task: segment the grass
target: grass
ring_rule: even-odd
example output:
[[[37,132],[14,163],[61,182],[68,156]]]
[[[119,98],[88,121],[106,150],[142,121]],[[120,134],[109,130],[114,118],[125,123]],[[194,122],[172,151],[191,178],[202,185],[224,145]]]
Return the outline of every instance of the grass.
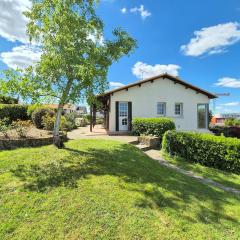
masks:
[[[0,239],[107,239],[223,239],[240,239],[240,197],[200,183],[195,180],[163,167],[133,146],[114,141],[94,140],[77,140],[68,142],[65,149],[58,150],[52,146],[37,148],[22,149],[0,152]]]
[[[171,157],[166,153],[161,151],[161,155],[167,160],[171,163],[180,167],[186,170],[190,170],[198,175],[211,179],[217,182],[226,186],[240,190],[240,175],[239,175],[229,172],[224,171],[209,167],[204,166],[198,163],[193,163],[189,162],[183,158],[177,156]]]

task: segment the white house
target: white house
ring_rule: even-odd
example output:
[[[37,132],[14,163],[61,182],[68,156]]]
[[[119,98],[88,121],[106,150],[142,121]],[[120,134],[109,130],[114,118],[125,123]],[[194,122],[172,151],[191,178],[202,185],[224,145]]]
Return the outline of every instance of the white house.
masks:
[[[190,84],[177,77],[167,74],[162,74],[157,76],[133,83],[110,91],[98,96],[98,98],[102,103],[105,114],[105,126],[109,133],[123,133],[131,130],[131,123],[133,118],[138,117],[146,118],[169,117],[174,120],[177,130],[208,131],[208,122],[209,100],[217,97],[213,94]]]

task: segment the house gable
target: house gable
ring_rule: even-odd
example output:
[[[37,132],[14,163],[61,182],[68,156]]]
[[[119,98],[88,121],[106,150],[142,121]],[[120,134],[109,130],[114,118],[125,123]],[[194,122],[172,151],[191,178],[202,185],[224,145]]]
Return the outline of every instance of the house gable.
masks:
[[[99,96],[108,95],[112,95],[117,92],[125,90],[126,92],[127,90],[133,87],[139,87],[143,86],[148,83],[153,83],[156,81],[163,80],[167,79],[172,81],[175,84],[179,84],[184,86],[186,88],[184,89],[189,89],[194,90],[197,94],[200,93],[205,95],[210,99],[216,98],[218,97],[209,92],[195,86],[184,81],[177,77],[173,76],[169,74],[163,74],[156,76],[140,81],[118,88],[111,90]]]

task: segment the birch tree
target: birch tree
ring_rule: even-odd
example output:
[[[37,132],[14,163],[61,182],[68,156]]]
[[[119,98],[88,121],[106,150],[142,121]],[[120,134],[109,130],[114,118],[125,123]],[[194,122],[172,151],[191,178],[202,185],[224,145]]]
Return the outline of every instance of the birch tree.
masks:
[[[31,9],[24,14],[30,19],[27,27],[27,31],[31,41],[37,43],[42,52],[40,61],[36,65],[34,71],[38,77],[33,79],[40,82],[44,86],[55,94],[58,101],[58,106],[56,120],[54,128],[54,143],[57,147],[61,147],[62,143],[59,134],[60,119],[63,109],[63,105],[70,102],[77,102],[82,98],[86,98],[90,99],[94,94],[103,92],[107,85],[107,76],[108,70],[112,63],[119,60],[122,56],[130,54],[136,46],[136,41],[125,31],[120,28],[114,29],[110,40],[104,39],[104,23],[96,14],[97,1],[93,0],[33,0]]]

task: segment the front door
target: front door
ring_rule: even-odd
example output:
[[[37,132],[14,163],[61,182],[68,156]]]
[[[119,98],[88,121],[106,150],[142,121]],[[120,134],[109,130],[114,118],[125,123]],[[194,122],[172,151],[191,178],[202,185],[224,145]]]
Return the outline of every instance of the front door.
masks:
[[[118,110],[119,114],[119,131],[128,131],[129,127],[128,129],[129,122],[128,124],[128,102],[119,102],[119,112]]]

